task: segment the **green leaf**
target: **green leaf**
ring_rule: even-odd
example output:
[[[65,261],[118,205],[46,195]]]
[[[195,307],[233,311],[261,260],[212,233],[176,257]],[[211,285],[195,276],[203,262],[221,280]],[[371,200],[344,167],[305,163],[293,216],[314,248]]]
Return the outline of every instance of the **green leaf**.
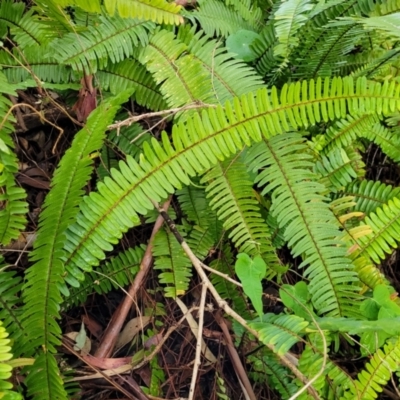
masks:
[[[264,261],[260,256],[256,256],[253,260],[245,253],[238,253],[237,260],[235,266],[235,271],[241,282],[245,293],[250,299],[255,309],[261,318],[263,314],[262,293],[262,288],[261,281],[265,275],[266,271],[266,265]]]
[[[260,38],[260,35],[255,32],[247,30],[242,29],[228,36],[226,43],[226,46],[230,52],[234,53],[241,59],[246,62],[250,62],[257,58],[256,52],[252,49],[251,45],[255,40]]]

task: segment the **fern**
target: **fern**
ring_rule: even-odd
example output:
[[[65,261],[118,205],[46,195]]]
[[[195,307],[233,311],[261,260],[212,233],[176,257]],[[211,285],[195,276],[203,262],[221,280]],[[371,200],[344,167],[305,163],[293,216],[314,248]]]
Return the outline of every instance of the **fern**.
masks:
[[[8,115],[6,110],[10,107],[11,103],[3,94],[15,95],[16,86],[10,85],[4,75],[0,71],[0,115],[4,116],[0,124],[0,243],[4,245],[8,245],[12,239],[17,239],[20,233],[25,228],[26,220],[27,204],[25,200],[26,194],[24,190],[17,186],[14,176],[18,171],[17,159],[13,151],[14,147],[10,134],[13,130],[12,123],[14,119],[12,115]]]
[[[116,10],[122,18],[138,18],[162,23],[173,24],[178,24],[182,22],[182,17],[178,15],[180,10],[180,6],[161,0],[131,0],[105,0],[104,5],[107,13],[113,16]],[[54,0],[63,7],[75,5],[81,7],[84,11],[100,13],[102,10],[101,4],[104,2],[97,0]]]
[[[326,79],[322,86],[322,80],[294,84],[284,87],[279,97],[274,88],[270,96],[263,90],[226,103],[225,110],[221,107],[204,111],[201,117],[196,114],[185,122],[175,125],[172,133],[173,146],[165,133],[161,137],[163,147],[153,139],[151,146],[144,144],[144,153],[139,163],[128,157],[126,163],[120,162],[120,171],[112,170],[111,177],[98,185],[98,191],[85,198],[79,216],[78,234],[74,233],[70,228],[67,232],[68,240],[66,266],[85,268],[98,264],[98,259],[105,258],[104,251],[110,249],[109,243],[115,243],[127,229],[139,223],[138,213],[146,214],[153,206],[148,197],[158,202],[181,185],[190,183],[189,177],[201,172],[229,154],[235,152],[253,141],[260,141],[263,134],[269,137],[279,133],[290,124],[294,127],[319,121],[339,118],[348,113],[369,112],[376,111],[376,102],[378,98],[386,108],[395,109],[399,90],[392,84],[385,83],[383,93],[380,85],[370,84],[363,80],[358,80],[356,87],[350,77],[343,80],[335,78],[331,81]],[[90,243],[91,252],[86,249],[86,243]]]
[[[12,358],[12,354],[10,353],[11,347],[10,345],[11,343],[10,339],[7,338],[8,334],[6,330],[3,326],[1,319],[0,321],[0,396],[5,399],[23,400],[20,394],[10,391],[10,390],[14,386],[6,380],[11,377],[12,373],[11,374],[12,368],[7,362]]]
[[[280,267],[280,263],[272,247],[266,226],[260,214],[260,210],[252,190],[252,183],[249,179],[245,166],[238,159],[230,158],[223,163],[219,163],[203,177],[202,182],[210,182],[207,190],[209,199],[211,197],[210,205],[212,209],[217,210],[218,217],[224,221],[224,228],[231,231],[229,236],[235,244],[239,252],[251,255],[261,255],[269,268],[268,275],[270,276],[279,271],[284,271]]]
[[[68,308],[74,306],[85,303],[88,296],[94,292],[101,294],[105,294],[114,289],[127,286],[134,278],[139,269],[139,266],[144,253],[142,248],[138,247],[129,249],[112,258],[94,271],[86,274],[81,279],[77,281],[75,287],[70,289],[70,295],[65,299],[65,304]]]
[[[31,258],[35,263],[28,270],[26,274],[26,281],[23,288],[25,302],[22,318],[22,325],[28,333],[28,342],[25,352],[29,354],[41,345],[43,349],[37,359],[27,379],[31,395],[38,399],[67,398],[58,373],[57,363],[53,355],[56,351],[55,346],[60,344],[60,329],[57,323],[59,316],[59,310],[62,299],[60,292],[63,282],[64,268],[62,262],[66,228],[73,220],[78,210],[77,206],[83,193],[82,188],[88,179],[92,170],[90,154],[99,148],[104,137],[104,132],[122,101],[126,100],[128,94],[124,93],[117,98],[111,99],[109,103],[105,103],[98,108],[89,119],[87,124],[76,136],[73,144],[69,151],[62,161],[53,178],[53,188],[47,196],[45,201],[44,210],[41,214],[39,229]],[[68,282],[71,269],[66,269],[67,274],[64,278]],[[37,287],[43,288],[39,293]]]
[[[377,351],[361,373],[359,373],[355,382],[355,388],[345,394],[344,398],[348,399],[352,399],[355,397],[361,399],[376,399],[382,390],[382,386],[388,382],[392,373],[398,369],[398,365],[400,361],[400,354],[399,339],[391,341],[384,346],[383,350],[379,349]]]
[[[165,288],[165,296],[175,298],[186,293],[191,275],[191,263],[189,259],[183,251],[179,244],[175,239],[172,233],[161,229],[157,234],[153,242],[152,253],[155,259],[154,269],[162,271],[159,276],[160,282],[167,285]],[[180,233],[183,233],[183,230],[178,228]]]
[[[94,73],[100,68],[104,68],[108,62],[117,63],[132,55],[135,48],[140,45],[144,45],[148,43],[148,35],[154,28],[154,24],[135,19],[124,19],[120,17],[100,16],[98,24],[90,27],[85,31],[79,34],[73,33],[69,33],[61,38],[50,43],[56,59],[63,64],[69,65],[78,70],[84,70],[88,74]]]
[[[311,171],[310,157],[304,152],[305,147],[300,136],[293,134],[289,134],[261,143],[253,148],[249,157],[254,159],[252,165],[254,169],[263,169],[257,179],[258,185],[265,186],[263,193],[272,193],[272,203],[271,212],[277,219],[279,226],[285,227],[285,238],[291,248],[294,256],[303,255],[302,267],[308,266],[304,275],[310,279],[309,288],[315,308],[321,313],[329,313],[333,315],[348,315],[353,308],[351,303],[356,299],[356,288],[350,283],[358,281],[350,262],[346,257],[346,249],[339,246],[335,239],[340,231],[334,229],[334,217],[321,194],[324,190],[323,186],[316,182],[315,176]]]

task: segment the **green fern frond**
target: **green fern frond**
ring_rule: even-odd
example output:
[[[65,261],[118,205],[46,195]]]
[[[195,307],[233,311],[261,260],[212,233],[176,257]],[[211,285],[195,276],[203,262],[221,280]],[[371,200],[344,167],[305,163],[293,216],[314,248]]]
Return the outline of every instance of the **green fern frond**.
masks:
[[[305,330],[309,323],[302,318],[294,315],[285,315],[265,314],[262,318],[262,322],[253,322],[249,323],[250,327],[258,332],[260,341],[265,344],[274,346],[274,351],[279,355],[287,353],[292,346],[302,340]]]
[[[25,305],[23,309],[22,324],[28,334],[27,355],[42,346],[42,350],[33,367],[27,380],[30,384],[29,389],[30,393],[35,395],[35,399],[66,399],[66,394],[61,383],[55,358],[50,354],[56,352],[56,346],[60,344],[60,336],[61,332],[57,322],[60,306],[62,299],[60,292],[65,281],[69,281],[68,274],[64,278],[64,268],[62,260],[64,254],[63,247],[65,243],[65,231],[67,227],[74,219],[78,211],[78,206],[83,194],[83,187],[89,178],[92,170],[92,162],[90,154],[100,148],[105,136],[106,127],[111,123],[119,105],[128,98],[126,92],[101,105],[89,116],[86,126],[76,135],[71,148],[67,151],[53,177],[53,186],[45,200],[44,209],[41,213],[38,232],[31,258],[35,263],[27,270],[23,293]],[[72,273],[70,268],[67,273]]]
[[[254,25],[262,24],[262,11],[259,6],[255,4],[250,0],[225,0],[225,4],[236,10],[238,13],[244,20],[249,21]]]
[[[38,23],[33,15],[33,9],[26,11],[24,2],[15,2],[11,0],[3,0],[0,5],[0,37],[3,37],[7,32],[7,28],[9,28],[12,37],[23,49],[31,46],[36,47],[39,45],[45,44],[52,38],[52,34],[50,30],[42,24]]]
[[[301,355],[299,362],[299,369],[304,375],[310,379],[314,378],[320,371],[324,360],[326,361],[325,368],[323,372],[313,384],[313,386],[318,392],[323,399],[339,399],[346,389],[355,387],[354,381],[349,374],[348,374],[333,362],[329,358],[325,351],[320,333],[315,333],[310,335],[309,336],[309,342]],[[331,335],[324,333],[327,347],[330,345],[332,340]],[[308,398],[306,393],[303,393],[299,398],[303,400]]]
[[[33,47],[24,49],[23,55],[18,49],[14,48],[11,55],[5,51],[0,50],[0,65],[5,76],[7,76],[9,82],[14,83],[23,82],[32,78],[32,73],[42,82],[68,83],[70,82],[79,81],[78,75],[73,71],[71,67],[60,64],[55,58],[51,56],[50,50],[48,46],[42,46],[37,48]]]
[[[251,93],[226,103],[225,108],[218,106],[214,109],[208,109],[200,115],[196,114],[172,128],[172,145],[168,134],[162,133],[160,142],[152,140],[150,145],[144,142],[143,153],[138,163],[128,156],[126,162],[120,162],[119,167],[120,171],[111,170],[111,179],[106,179],[98,185],[98,192],[92,192],[81,204],[79,223],[75,229],[79,234],[67,231],[68,239],[66,264],[86,269],[98,264],[98,260],[105,258],[104,251],[110,249],[109,243],[116,243],[128,229],[139,223],[138,213],[145,214],[154,207],[151,200],[158,201],[164,199],[177,188],[190,184],[190,176],[202,173],[217,162],[240,150],[246,145],[260,141],[263,136],[271,137],[281,133],[286,129],[295,128],[324,120],[328,121],[361,112],[377,112],[377,102],[382,103],[382,111],[395,110],[400,104],[399,94],[400,88],[393,83],[386,82],[383,86],[360,79],[355,83],[351,78],[320,80],[293,84],[283,87],[279,97],[274,87],[269,95],[265,88],[255,94]]]
[[[0,319],[0,395],[2,399],[22,400],[22,396],[15,392],[10,391],[13,387],[12,383],[6,381],[12,376],[12,367],[6,362],[12,359],[13,355],[11,353],[11,341],[8,337],[8,334]]]
[[[207,35],[212,36],[216,35],[225,37],[236,32],[241,29],[252,30],[257,30],[258,21],[250,20],[246,20],[234,9],[217,0],[199,0],[198,3],[200,7],[196,10],[192,12],[182,14],[190,20],[195,23],[197,20],[201,27]]]
[[[61,38],[54,40],[51,44],[54,56],[60,63],[71,66],[77,70],[84,70],[87,74],[94,73],[99,69],[103,69],[109,62],[117,63],[132,55],[136,47],[140,45],[145,46],[148,42],[148,34],[154,29],[154,25],[150,22],[134,19],[126,18],[126,19],[116,16],[100,16],[98,25],[88,27],[86,31],[77,33],[73,32],[67,34]]]
[[[361,24],[366,28],[372,31],[379,31],[386,34],[389,37],[393,38],[397,40],[400,38],[400,26],[399,28],[400,20],[400,13],[396,12],[388,15],[377,16],[373,17],[363,18],[348,18],[348,20],[357,22],[357,23]]]
[[[23,329],[20,321],[21,313],[19,296],[17,295],[20,291],[22,286],[22,279],[16,275],[15,271],[5,271],[6,266],[3,264],[4,260],[0,258],[1,265],[0,272],[0,318],[6,330],[10,332],[11,338],[13,341],[13,350],[14,354],[19,354],[18,346],[20,345],[19,339],[23,333]]]
[[[325,156],[324,156],[314,165],[314,172],[321,176],[320,182],[330,191],[334,193],[342,189],[349,184],[356,178],[362,177],[365,173],[364,166],[360,154],[349,148],[347,153],[343,148],[337,148]],[[352,156],[352,160],[348,155],[348,152]]]
[[[258,76],[255,70],[243,62],[232,57],[221,44],[207,36],[202,35],[202,32],[198,32],[193,38],[189,44],[188,49],[202,64],[208,75],[207,80],[211,83],[213,95],[215,96],[214,103],[224,104],[228,100],[234,97],[238,97],[246,93],[257,90],[262,88],[264,84],[260,76]]]
[[[211,82],[200,61],[196,60],[194,56],[190,54],[184,54],[187,50],[187,46],[182,42],[176,38],[174,34],[165,30],[160,30],[151,37],[149,45],[139,52],[138,60],[143,63],[152,74],[156,82],[161,85],[160,90],[168,104],[171,108],[178,107],[198,101],[211,102],[212,96],[212,91]]]
[[[252,43],[252,48],[256,55],[257,55],[256,68],[259,73],[264,76],[270,73],[280,60],[274,53],[274,48],[277,42],[273,23],[267,23],[266,25],[260,33],[259,37]]]
[[[159,275],[160,283],[165,284],[165,296],[175,298],[184,294],[188,288],[191,275],[191,263],[172,233],[165,230],[160,230],[154,239],[152,250],[152,252],[154,259],[154,269],[162,271]],[[184,234],[183,229],[178,227],[178,231],[182,234]]]
[[[372,400],[378,398],[378,393],[382,392],[382,388],[390,379],[393,372],[397,370],[400,362],[400,341],[399,339],[390,341],[384,346],[383,350],[378,349],[363,371],[359,373],[355,382],[355,388],[353,387],[351,391],[347,392],[343,398],[348,399],[361,399]]]
[[[389,201],[389,202],[368,215],[365,219],[365,223],[370,226],[372,230],[372,234],[368,236],[359,238],[358,241],[359,248],[356,254],[366,254],[376,263],[378,263],[386,257],[386,254],[390,254],[394,248],[397,248],[400,237],[400,199],[395,197]]]
[[[26,222],[26,215],[28,208],[27,202],[25,201],[26,195],[25,191],[17,185],[14,175],[18,172],[18,161],[14,151],[14,145],[10,135],[13,130],[12,122],[14,122],[14,118],[12,114],[7,115],[8,111],[12,104],[3,94],[16,95],[15,89],[18,88],[9,84],[5,76],[0,71],[0,244],[4,245],[8,245],[13,239],[17,239],[21,231],[25,228]]]
[[[124,18],[134,18],[168,24],[179,24],[183,22],[183,18],[179,14],[181,7],[173,3],[162,0],[104,0],[104,2],[97,0],[56,0],[58,4],[64,7],[77,5],[85,11],[99,13],[102,11],[102,3],[103,3],[107,12],[110,16],[114,16],[116,10],[120,16]]]
[[[355,181],[344,189],[340,196],[353,196],[356,203],[353,208],[356,211],[362,212],[368,215],[369,214],[385,204],[390,200],[396,197],[400,197],[400,187],[395,188],[378,181],[366,180],[360,181]]]
[[[154,81],[152,77],[143,66],[133,59],[126,59],[121,62],[109,64],[105,67],[98,70],[96,74],[96,79],[100,88],[104,90],[108,90],[114,95],[133,87],[135,90],[133,98],[138,104],[156,111],[167,108],[165,102],[156,83]]]
[[[297,33],[302,26],[306,23],[308,18],[307,16],[313,8],[315,6],[308,0],[287,0],[289,1],[282,2],[274,14],[274,21],[275,35],[278,43],[274,48],[274,56],[281,57],[285,60],[287,60],[291,51],[299,44],[299,38]]]
[[[250,179],[244,164],[236,157],[228,159],[222,163],[217,163],[215,167],[208,172],[202,179],[202,183],[208,182],[207,192],[207,196],[210,200],[210,207],[217,212],[218,218],[224,221],[224,228],[230,231],[229,235],[239,252],[251,255],[261,255],[269,268],[268,276],[275,275],[278,271],[282,272],[282,268],[270,241],[270,236],[265,223],[260,214],[260,209],[252,188],[253,183]]]
[[[301,136],[296,134],[286,134],[261,143],[253,147],[248,156],[254,160],[251,167],[256,170],[262,169],[256,181],[258,185],[264,187],[262,194],[271,193],[272,197],[272,204],[270,212],[276,217],[280,227],[285,227],[285,238],[292,251],[293,256],[303,255],[302,267],[307,267],[304,276],[310,279],[309,290],[312,296],[313,304],[319,313],[326,313],[339,316],[353,312],[357,289],[351,283],[358,281],[350,261],[346,256],[346,249],[338,243],[337,238],[340,232],[336,227],[335,218],[322,194],[326,188],[316,181],[316,176],[311,172],[312,165],[311,158],[306,152],[306,147]]]
[[[112,258],[94,271],[84,275],[83,280],[77,282],[76,287],[70,289],[70,294],[65,300],[64,305],[68,308],[84,304],[88,296],[94,293],[101,294],[105,294],[114,289],[127,286],[134,278],[138,271],[144,252],[140,246],[135,248],[131,248],[123,252]]]
[[[252,363],[252,371],[248,373],[257,382],[270,385],[279,392],[280,399],[287,400],[299,390],[298,386],[295,383],[293,378],[288,370],[280,364],[275,354],[267,348],[264,348],[258,352],[262,354],[252,355],[248,357],[248,361]]]

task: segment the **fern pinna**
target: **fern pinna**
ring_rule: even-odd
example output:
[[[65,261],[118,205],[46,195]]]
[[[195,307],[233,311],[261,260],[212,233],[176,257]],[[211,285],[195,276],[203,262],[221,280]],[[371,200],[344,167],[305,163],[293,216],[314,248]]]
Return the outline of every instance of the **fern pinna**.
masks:
[[[12,368],[28,364],[20,373],[26,375],[23,385],[13,388],[34,399],[66,399],[71,397],[60,357],[61,317],[96,293],[104,295],[130,283],[141,273],[146,237],[130,242],[133,233],[154,221],[154,206],[173,195],[175,227],[210,275],[210,285],[235,309],[240,321],[266,346],[246,354],[251,378],[262,389],[264,382],[283,398],[376,398],[398,367],[400,309],[396,295],[396,281],[385,273],[385,261],[399,246],[400,197],[397,180],[381,180],[371,175],[371,151],[385,167],[400,162],[399,132],[400,88],[398,82],[399,4],[395,1],[343,0],[324,2],[297,0],[270,3],[245,0],[213,0],[175,3],[162,0],[38,0],[28,3],[6,0],[0,6],[0,242],[6,255],[0,267],[0,332],[3,342],[0,395],[13,393],[8,380]],[[55,95],[67,98],[80,88],[83,76],[91,76],[99,94],[99,104],[79,130],[57,165],[36,226],[25,191],[18,183],[19,157],[24,157],[14,125],[21,120],[19,96],[37,91],[42,97],[32,105],[40,119],[48,103],[62,109]],[[170,305],[178,295],[187,299],[196,279],[190,259],[175,238],[173,230],[164,226],[154,237],[151,254],[154,259],[153,283],[147,294],[154,297],[163,296]],[[252,294],[251,287],[264,289],[281,285],[278,302],[284,305],[275,314],[263,312],[263,302]],[[24,229],[36,228],[36,239],[23,266],[10,254]],[[347,351],[343,337],[352,345],[352,356],[371,357],[352,376],[335,361]],[[265,273],[249,272],[247,281],[235,266],[236,258],[249,260],[249,270],[259,262],[265,265]],[[156,382],[168,381],[154,357],[149,367]],[[219,366],[215,377],[220,396],[226,396],[227,388]],[[233,328],[245,342],[253,339],[234,323]],[[161,396],[159,389],[149,388],[150,395]],[[294,370],[298,379],[286,379]],[[108,133],[111,124],[119,127]]]

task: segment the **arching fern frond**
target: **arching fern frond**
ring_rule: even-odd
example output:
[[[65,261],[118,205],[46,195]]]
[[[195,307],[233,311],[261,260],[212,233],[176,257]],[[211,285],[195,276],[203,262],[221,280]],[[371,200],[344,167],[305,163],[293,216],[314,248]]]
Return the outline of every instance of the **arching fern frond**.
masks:
[[[33,10],[26,11],[24,2],[15,2],[11,0],[3,0],[0,5],[0,37],[3,37],[7,32],[8,27],[13,38],[23,49],[32,46],[37,47],[40,45],[46,44],[53,36],[50,30],[45,26],[37,22],[33,15]]]
[[[10,391],[13,387],[12,383],[8,381],[12,374],[12,367],[6,362],[11,360],[13,356],[11,352],[11,341],[8,337],[8,333],[1,320],[0,321],[0,394],[2,398],[6,399],[18,400],[22,400],[22,396],[18,393]]]
[[[100,68],[104,68],[110,60],[113,63],[117,63],[131,56],[138,45],[147,45],[149,32],[154,29],[154,25],[150,22],[130,18],[126,19],[116,16],[112,17],[108,16],[100,16],[98,25],[88,27],[86,31],[77,33],[73,32],[67,34],[61,38],[53,41],[51,44],[54,56],[60,63],[71,66],[75,69],[80,70],[85,70],[86,74],[94,73]]]
[[[248,325],[259,333],[259,338],[261,342],[267,345],[273,345],[276,352],[279,355],[286,354],[293,345],[302,340],[302,338],[309,323],[302,318],[294,315],[284,315],[266,314],[262,316],[262,322],[252,322]]]
[[[336,227],[335,218],[322,194],[326,188],[316,181],[316,176],[311,172],[312,165],[311,158],[306,153],[306,147],[300,135],[294,134],[287,134],[263,142],[251,149],[249,157],[253,159],[252,168],[256,170],[263,169],[257,178],[258,185],[264,187],[262,194],[271,193],[272,197],[272,204],[270,212],[276,217],[280,227],[285,227],[285,238],[294,256],[302,255],[303,259],[301,266],[307,268],[304,275],[310,279],[309,289],[314,306],[319,313],[326,313],[330,315],[341,316],[354,312],[354,302],[356,298],[356,289],[351,283],[358,281],[350,261],[346,256],[346,249],[338,243],[337,238],[339,231]]]
[[[323,156],[314,166],[314,172],[321,176],[320,182],[331,192],[336,192],[342,189],[355,179],[364,176],[365,172],[363,168],[364,164],[359,153],[347,147],[347,152],[342,148],[338,148],[330,152],[327,156]]]
[[[23,329],[20,320],[21,313],[20,304],[20,300],[18,295],[22,286],[22,279],[18,276],[17,276],[15,271],[6,271],[7,266],[5,265],[2,256],[0,260],[0,319],[3,323],[5,329],[10,332],[13,343],[13,353],[19,355],[19,352],[17,348],[19,344],[18,338],[23,334]]]
[[[77,306],[84,303],[89,295],[93,293],[101,294],[105,294],[114,289],[127,286],[134,278],[139,269],[140,263],[144,254],[144,250],[140,247],[131,248],[123,252],[112,258],[94,271],[85,274],[82,281],[77,283],[77,287],[70,289],[70,296],[67,297],[64,304],[69,308],[73,306]]]
[[[109,64],[105,67],[98,70],[96,74],[96,79],[101,89],[108,90],[115,95],[130,88],[135,88],[133,99],[140,105],[156,111],[167,108],[165,102],[156,83],[143,65],[139,64],[136,60],[130,59],[126,59],[121,62]]]
[[[162,271],[159,275],[160,282],[166,285],[165,288],[165,296],[175,298],[185,293],[189,285],[189,281],[191,277],[191,263],[172,233],[163,229],[157,233],[153,243],[152,252],[154,259],[154,269]],[[178,227],[178,231],[184,235],[182,227]]]
[[[100,148],[105,135],[105,130],[112,120],[120,104],[128,98],[125,91],[119,96],[99,106],[88,119],[86,126],[76,135],[71,148],[67,151],[54,175],[52,182],[53,186],[45,200],[44,209],[41,213],[38,232],[31,258],[35,263],[27,270],[25,283],[23,289],[25,305],[23,309],[22,324],[28,335],[26,354],[30,354],[41,347],[40,354],[30,372],[28,377],[30,394],[35,396],[37,400],[51,398],[66,399],[66,394],[63,388],[56,361],[53,355],[56,351],[56,346],[60,344],[60,329],[57,323],[62,298],[60,292],[64,283],[63,279],[69,281],[68,273],[64,278],[64,270],[62,259],[64,253],[63,248],[65,244],[65,231],[67,227],[74,219],[78,211],[77,207],[83,194],[83,187],[89,178],[92,170],[92,162],[90,154]],[[70,268],[67,272],[72,273]]]
[[[381,391],[383,386],[389,381],[393,372],[397,370],[400,362],[400,341],[398,339],[389,341],[384,347],[383,350],[378,349],[363,371],[359,373],[355,382],[355,387],[351,387],[351,391],[346,392],[344,398],[347,399],[376,399]]]
[[[266,263],[268,270],[267,274],[270,277],[279,272],[284,272],[284,268],[280,266],[280,262],[274,250],[270,241],[270,236],[265,223],[261,216],[259,207],[252,188],[253,184],[248,175],[246,166],[235,157],[228,159],[222,163],[217,163],[202,179],[202,183],[208,182],[207,192],[207,196],[210,200],[210,207],[217,212],[218,218],[224,222],[224,228],[230,231],[229,235],[239,252],[246,253],[253,256],[257,255],[261,255]]]
[[[293,84],[284,86],[279,97],[276,88],[272,88],[271,95],[264,89],[226,103],[225,108],[218,106],[214,109],[208,109],[201,114],[195,114],[186,121],[174,126],[172,133],[172,145],[168,134],[162,133],[161,143],[152,139],[151,146],[145,143],[143,147],[144,153],[138,163],[129,157],[119,164],[120,171],[111,170],[111,179],[106,179],[98,185],[98,192],[93,192],[82,201],[78,227],[75,234],[71,229],[67,231],[68,239],[66,265],[73,265],[79,268],[89,268],[105,257],[104,251],[110,249],[109,243],[117,243],[125,231],[140,222],[137,213],[145,214],[154,207],[149,198],[158,201],[164,199],[177,188],[191,183],[189,177],[202,173],[208,168],[232,154],[253,142],[282,133],[284,129],[296,128],[323,120],[330,120],[361,112],[377,112],[377,100],[383,104],[382,110],[395,110],[400,104],[399,94],[400,88],[388,82],[382,86],[361,80],[355,84],[351,78],[339,79],[335,78],[331,80],[320,80]]]
[[[212,36],[216,35],[225,37],[236,32],[241,29],[252,30],[257,30],[258,21],[245,20],[237,11],[221,2],[217,0],[199,0],[198,3],[200,6],[196,11],[188,13],[183,13],[183,15],[194,22],[197,21],[208,36]]]
[[[183,18],[179,14],[181,7],[178,5],[162,0],[106,0],[102,1],[98,0],[56,0],[57,3],[64,7],[76,5],[89,12],[95,12],[99,13],[103,10],[101,6],[103,2],[108,14],[112,16],[117,12],[122,18],[138,18],[145,20],[169,24],[178,24],[183,22]]]
[[[238,97],[246,93],[262,88],[263,82],[254,69],[239,60],[233,58],[221,44],[207,36],[202,35],[199,31],[193,38],[188,47],[189,51],[193,54],[196,59],[200,60],[204,68],[208,74],[208,81],[210,81],[213,93],[215,97],[214,103],[224,104],[228,100],[234,97]]]
[[[274,21],[275,35],[278,43],[274,48],[274,55],[282,58],[287,61],[291,50],[297,46],[299,42],[299,38],[297,33],[302,26],[306,23],[308,18],[307,15],[312,10],[313,6],[310,0],[289,0],[281,3],[280,5],[274,14]]]
[[[351,184],[347,186],[340,196],[353,196],[356,203],[353,208],[356,211],[360,211],[369,214],[385,204],[390,200],[396,197],[400,197],[400,187],[395,188],[378,181],[366,180],[360,181],[355,181]]]
[[[161,85],[160,89],[163,96],[170,107],[178,107],[198,101],[209,102],[211,99],[212,88],[206,72],[203,68],[201,63],[191,55],[183,55],[187,48],[185,44],[176,38],[174,34],[165,30],[160,30],[151,37],[149,45],[139,52],[138,60],[143,63],[152,74],[156,82]]]
[[[4,245],[8,245],[10,241],[17,238],[26,225],[26,215],[28,206],[25,200],[26,196],[25,191],[16,184],[14,175],[18,172],[18,161],[14,151],[14,144],[11,137],[13,130],[12,122],[14,122],[14,118],[11,113],[7,114],[12,104],[3,94],[16,95],[15,89],[19,86],[14,86],[9,84],[5,76],[0,71],[0,244]]]

